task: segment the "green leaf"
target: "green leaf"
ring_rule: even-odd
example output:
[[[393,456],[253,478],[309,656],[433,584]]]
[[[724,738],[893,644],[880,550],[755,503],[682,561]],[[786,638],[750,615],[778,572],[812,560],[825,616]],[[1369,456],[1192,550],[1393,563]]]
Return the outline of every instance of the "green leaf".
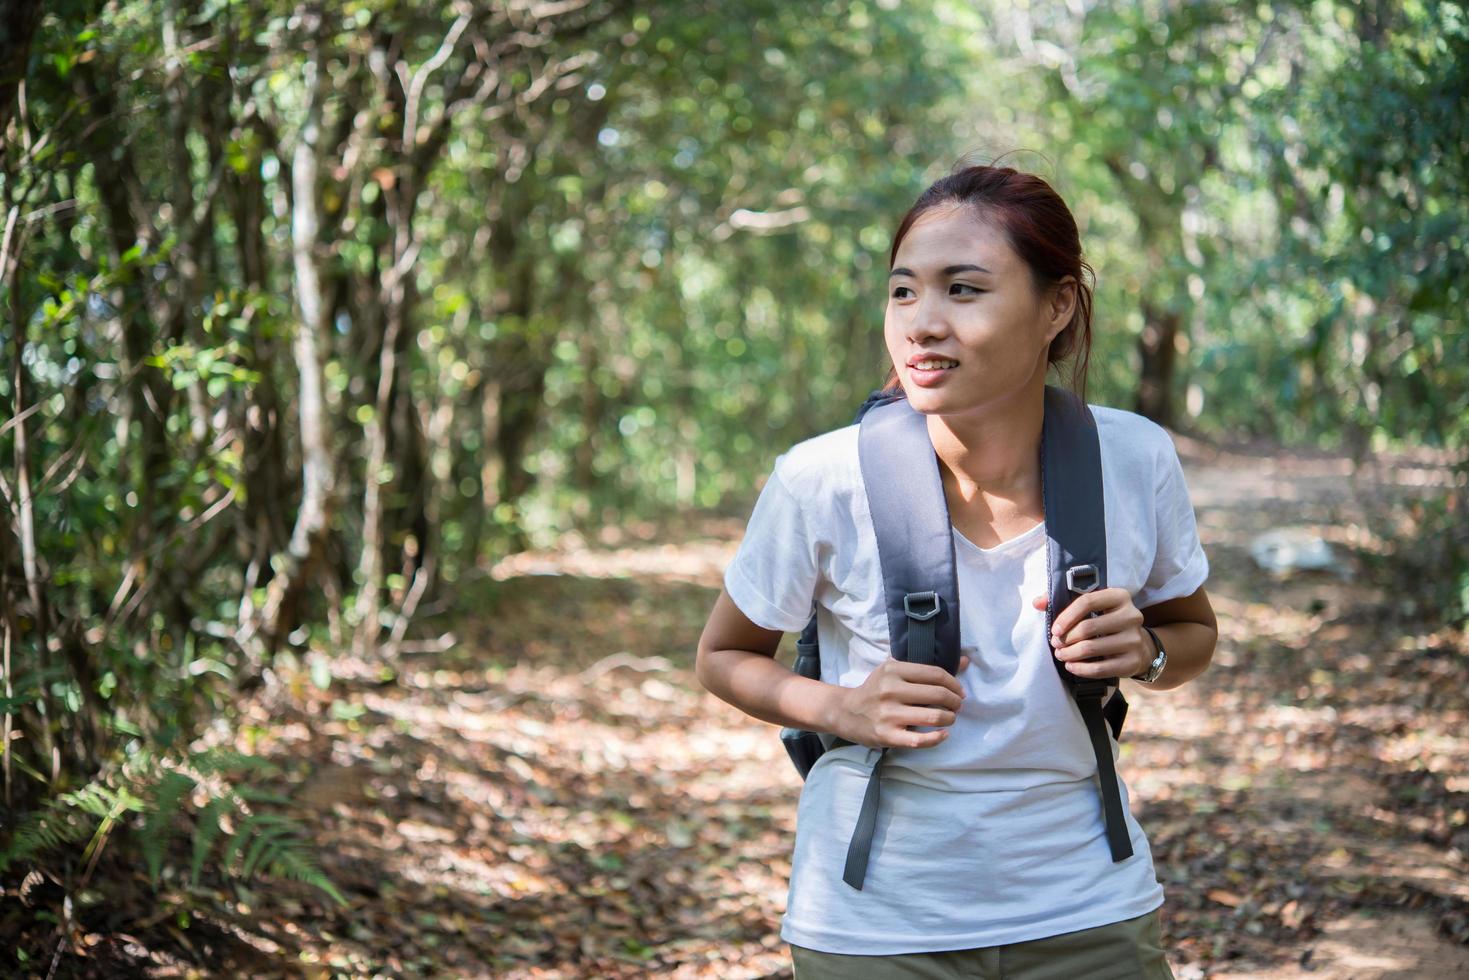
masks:
[[[144,856],[152,883],[156,886],[160,879],[165,847],[181,812],[180,802],[186,794],[194,788],[196,782],[186,774],[174,771],[163,775],[156,788],[151,811],[146,819],[139,846]]]
[[[198,886],[203,863],[220,831],[220,818],[233,807],[224,797],[213,797],[201,813],[195,830],[190,875],[191,882],[194,887]]]
[[[10,697],[0,696],[0,713],[10,713],[22,706],[39,700],[41,696],[39,692],[32,692],[18,697]]]

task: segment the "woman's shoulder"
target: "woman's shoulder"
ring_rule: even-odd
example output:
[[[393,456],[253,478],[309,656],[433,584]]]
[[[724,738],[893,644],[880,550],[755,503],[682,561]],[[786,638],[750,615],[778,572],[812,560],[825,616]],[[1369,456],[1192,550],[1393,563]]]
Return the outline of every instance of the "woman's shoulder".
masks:
[[[1177,466],[1177,450],[1171,434],[1160,424],[1138,413],[1118,408],[1088,404],[1097,423],[1104,468],[1110,481],[1135,482],[1139,487],[1156,486],[1165,473]]]
[[[774,469],[775,475],[797,500],[808,501],[838,497],[849,493],[860,485],[860,469],[857,452],[859,425],[852,424],[807,438],[793,445],[777,458]]]
[[[1168,431],[1152,419],[1138,413],[1124,409],[1088,403],[1098,426],[1099,438],[1105,447],[1115,449],[1144,449],[1150,454],[1155,454],[1164,448],[1173,452],[1173,440]]]

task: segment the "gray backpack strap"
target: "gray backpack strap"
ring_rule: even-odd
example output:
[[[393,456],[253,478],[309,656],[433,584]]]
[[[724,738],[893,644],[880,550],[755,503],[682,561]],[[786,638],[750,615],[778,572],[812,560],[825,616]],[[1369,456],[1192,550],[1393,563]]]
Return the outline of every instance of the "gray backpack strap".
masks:
[[[852,744],[830,733],[817,733],[785,726],[780,733],[780,737],[793,763],[804,781],[821,755],[836,745]],[[812,612],[796,643],[797,654],[792,670],[801,676],[819,680],[821,675],[820,664],[818,614],[813,599]],[[903,397],[902,389],[879,389],[871,392],[856,412],[852,424],[858,424],[870,409]]]
[[[936,454],[928,434],[926,417],[912,408],[905,398],[872,407],[862,417],[859,433],[860,464],[876,537],[885,592],[891,648],[896,659],[941,666],[951,674],[957,673],[960,639],[959,601],[952,532]],[[881,748],[874,763],[849,848],[843,880],[860,891],[865,875],[880,795],[881,768],[889,750]]]
[[[859,453],[866,494],[876,534],[893,656],[909,662],[935,664],[954,674],[958,670],[960,637],[959,602],[953,536],[936,453],[928,434],[926,417],[903,399],[872,409],[863,419],[859,433]]]
[[[1049,595],[1046,617],[1047,638],[1056,616],[1080,594],[1107,587],[1105,511],[1099,439],[1092,412],[1076,395],[1052,386],[1046,386],[1042,444],[1042,489],[1046,521]],[[1114,863],[1133,856],[1110,745],[1106,734],[1107,714],[1114,716],[1113,728],[1119,733],[1125,705],[1102,707],[1115,682],[1078,678],[1066,670],[1061,660],[1054,660],[1056,668],[1079,706],[1096,758],[1106,835]],[[1112,701],[1122,698],[1119,690]]]

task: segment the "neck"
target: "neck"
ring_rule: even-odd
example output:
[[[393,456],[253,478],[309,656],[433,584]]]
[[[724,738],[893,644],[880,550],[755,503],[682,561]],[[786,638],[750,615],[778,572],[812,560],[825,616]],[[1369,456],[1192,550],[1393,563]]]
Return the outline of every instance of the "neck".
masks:
[[[963,500],[968,500],[979,494],[1013,497],[1025,494],[1038,486],[1040,479],[1039,455],[1044,411],[1045,367],[1044,362],[1023,386],[1003,398],[962,413],[930,415],[927,420],[929,435],[948,479],[952,479]]]

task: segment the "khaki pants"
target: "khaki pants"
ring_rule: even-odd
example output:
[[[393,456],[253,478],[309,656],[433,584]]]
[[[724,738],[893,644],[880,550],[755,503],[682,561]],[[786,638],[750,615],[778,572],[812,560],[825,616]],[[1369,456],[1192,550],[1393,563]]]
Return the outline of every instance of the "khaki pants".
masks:
[[[822,952],[791,945],[795,980],[1081,980],[1172,980],[1173,976],[1163,952],[1158,910],[1139,917],[1102,926],[1020,943],[990,947],[896,955],[851,955]]]

